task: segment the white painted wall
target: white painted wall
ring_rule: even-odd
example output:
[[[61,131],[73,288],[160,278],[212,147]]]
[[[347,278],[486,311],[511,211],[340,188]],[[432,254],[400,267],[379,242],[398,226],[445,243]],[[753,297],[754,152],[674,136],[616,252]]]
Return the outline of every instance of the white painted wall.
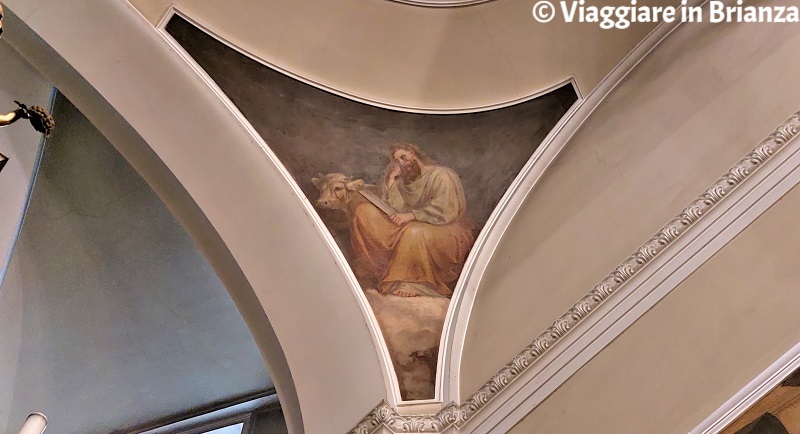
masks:
[[[800,341],[800,318],[798,314],[797,283],[800,279],[797,258],[800,253],[800,234],[796,222],[800,206],[800,189],[796,186],[721,250],[679,285],[649,312],[602,351],[516,426],[510,433],[521,434],[540,432],[618,434],[656,433],[681,434],[689,432],[721,405]]]
[[[583,125],[525,201],[486,271],[470,320],[461,374],[462,393],[472,394],[493,375],[704,190],[800,107],[800,87],[796,80],[800,64],[793,54],[800,46],[800,31],[793,24],[707,24],[683,25],[655,49]],[[779,0],[769,0],[764,4],[780,4]]]

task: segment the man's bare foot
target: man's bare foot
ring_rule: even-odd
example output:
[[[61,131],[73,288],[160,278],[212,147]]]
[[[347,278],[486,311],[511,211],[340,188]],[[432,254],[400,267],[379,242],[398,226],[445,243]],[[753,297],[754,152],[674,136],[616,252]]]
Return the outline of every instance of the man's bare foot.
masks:
[[[409,298],[410,297],[417,297],[420,295],[416,293],[417,292],[400,289],[399,289],[392,292],[392,295]]]

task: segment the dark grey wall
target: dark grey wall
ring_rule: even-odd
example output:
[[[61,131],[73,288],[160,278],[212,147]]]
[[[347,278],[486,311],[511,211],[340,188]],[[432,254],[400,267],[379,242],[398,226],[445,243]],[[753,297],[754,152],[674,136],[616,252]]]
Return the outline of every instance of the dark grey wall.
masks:
[[[0,365],[0,376],[12,377],[13,392],[8,427],[0,427],[1,433],[16,433],[25,416],[34,410],[46,413],[50,420],[49,432],[65,434],[106,433],[189,411],[193,408],[272,388],[266,367],[250,334],[228,294],[205,259],[159,199],[109,143],[66,99],[58,98],[54,112],[58,127],[52,139],[48,141],[29,209],[4,282],[0,290],[0,312],[12,312],[22,319],[10,328],[0,318],[0,343],[19,346],[17,364]]]
[[[374,183],[380,180],[389,160],[388,151],[393,143],[401,141],[414,143],[440,163],[454,169],[460,176],[467,195],[468,210],[481,228],[508,187],[540,143],[577,98],[572,86],[568,85],[545,96],[512,107],[481,113],[457,115],[428,115],[397,112],[354,102],[307,85],[281,74],[234,51],[177,16],[169,23],[167,30],[192,56],[230,98],[263,138],[293,176],[306,195],[313,201],[318,195],[310,180],[319,172],[341,172]]]
[[[267,411],[258,412],[253,415],[251,428],[247,434],[287,434],[288,432],[284,418],[280,408],[275,408]]]

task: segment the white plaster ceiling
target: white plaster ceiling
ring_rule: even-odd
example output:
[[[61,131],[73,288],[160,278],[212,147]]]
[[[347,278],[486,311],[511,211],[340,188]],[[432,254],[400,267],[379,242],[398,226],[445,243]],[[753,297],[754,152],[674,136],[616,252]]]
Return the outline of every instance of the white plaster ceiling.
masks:
[[[604,31],[596,25],[579,25],[554,22],[542,25],[533,19],[531,0],[490,1],[465,7],[420,7],[389,0],[281,0],[237,2],[233,8],[230,2],[218,0],[130,0],[131,4],[153,25],[158,25],[175,8],[223,40],[293,76],[300,77],[325,89],[371,103],[401,110],[443,111],[484,109],[523,100],[574,77],[581,93],[586,95],[654,28],[654,24],[636,24],[623,31]],[[408,0],[444,6],[454,0]],[[664,0],[641,0],[640,5],[662,5]],[[607,0],[606,4],[630,4],[625,0]]]
[[[321,245],[318,231],[307,220],[306,212],[285,185],[278,170],[267,162],[259,143],[243,125],[238,125],[224,106],[151,30],[166,10],[164,2],[142,0],[134,3],[151,23],[137,21],[120,5],[78,5],[68,8],[53,2],[40,9],[12,0],[26,21],[59,54],[124,118],[176,177],[202,213],[236,260],[222,275],[242,274],[250,286],[229,288],[256,336],[278,337],[258,341],[269,362],[282,359],[292,369],[275,377],[286,385],[284,393],[296,392],[297,406],[289,406],[295,427],[300,419],[307,430],[347,428],[385,395],[385,366],[378,360],[369,331],[334,256]],[[246,51],[273,61],[278,67],[344,93],[390,106],[437,111],[480,108],[515,101],[574,75],[581,87],[592,89],[641,38],[648,28],[629,32],[573,33],[562,27],[532,30],[522,2],[492,2],[482,6],[434,11],[391,2],[355,3],[272,2],[263,10],[258,2],[246,3],[234,10],[221,8],[221,2],[184,2],[177,5]],[[59,28],[66,16],[75,20],[75,35],[64,39]],[[112,42],[87,55],[82,47],[101,36]],[[328,398],[346,387],[349,400],[333,402]],[[490,30],[478,36],[473,30],[485,19]],[[315,26],[307,25],[310,13],[325,17]],[[299,275],[292,271],[299,263],[314,271]],[[146,95],[164,104],[154,111]],[[90,108],[100,103],[87,97],[83,104]],[[553,52],[552,40],[561,37],[563,43]],[[406,15],[393,21],[399,6]],[[243,300],[257,303],[248,311]],[[119,76],[125,77],[127,85],[120,87]],[[126,156],[137,157],[133,146]],[[76,25],[87,20],[96,26]],[[147,180],[158,188],[158,180]],[[113,23],[113,30],[102,23]]]

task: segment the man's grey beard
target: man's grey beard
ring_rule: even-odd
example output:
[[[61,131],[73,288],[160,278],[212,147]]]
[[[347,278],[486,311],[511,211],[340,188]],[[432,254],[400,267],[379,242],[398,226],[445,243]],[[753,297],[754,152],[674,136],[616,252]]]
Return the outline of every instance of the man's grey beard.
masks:
[[[408,185],[413,182],[417,180],[421,175],[421,168],[417,160],[415,160],[410,163],[401,167],[401,176],[403,180],[404,184]]]

